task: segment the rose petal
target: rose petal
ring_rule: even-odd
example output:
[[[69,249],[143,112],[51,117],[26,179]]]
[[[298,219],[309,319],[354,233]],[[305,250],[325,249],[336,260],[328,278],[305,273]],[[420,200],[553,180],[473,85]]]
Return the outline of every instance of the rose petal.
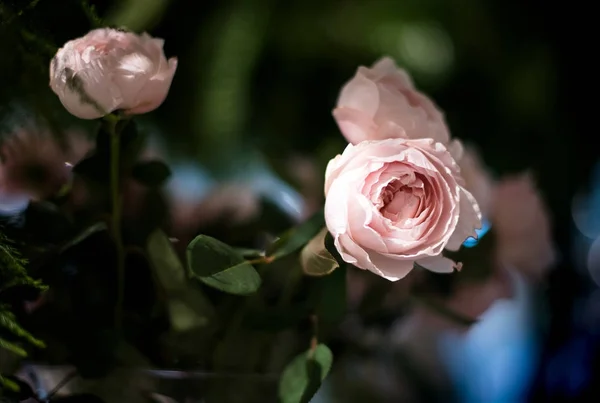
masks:
[[[366,114],[358,110],[347,107],[338,107],[333,111],[333,115],[342,133],[349,143],[356,144],[373,137],[373,133],[377,131],[377,127],[370,117]]]
[[[155,109],[163,103],[168,93],[170,87],[178,64],[176,58],[169,59],[167,72],[162,72],[150,79],[137,96],[136,99],[136,106],[126,111],[129,114],[141,114],[146,113]]]
[[[440,256],[429,257],[420,259],[416,261],[417,264],[431,271],[438,273],[449,273],[453,272],[456,265],[456,263],[450,259],[439,255]]]
[[[400,280],[410,273],[414,266],[414,262],[411,260],[399,260],[391,258],[381,254],[374,253],[369,255],[373,264],[377,268],[380,273],[379,275],[387,280],[394,281]]]
[[[357,110],[362,112],[368,116],[373,117],[377,111],[379,104],[379,93],[376,84],[363,74],[359,70],[353,79],[345,85],[340,94],[337,104],[338,107],[344,107]]]
[[[476,239],[477,235],[474,229],[480,229],[482,225],[481,220],[482,217],[476,200],[467,190],[462,187],[460,189],[461,193],[460,197],[459,216],[457,227],[447,243],[446,248],[451,251],[457,251],[468,237],[472,237]]]

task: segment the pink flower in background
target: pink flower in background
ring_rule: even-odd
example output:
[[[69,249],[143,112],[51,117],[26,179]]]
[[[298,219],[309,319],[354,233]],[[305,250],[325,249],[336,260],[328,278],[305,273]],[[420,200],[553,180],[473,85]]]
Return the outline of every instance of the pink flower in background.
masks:
[[[169,195],[173,236],[180,240],[179,244],[184,248],[197,235],[198,231],[216,224],[233,226],[246,224],[258,218],[261,213],[260,199],[256,192],[251,188],[239,183],[226,183],[215,187],[201,200],[188,201],[180,198],[175,194]]]
[[[450,140],[450,135],[442,113],[430,99],[416,89],[409,75],[403,70],[397,67],[392,59],[385,57],[376,62],[371,68],[360,66],[355,75],[342,89],[335,109],[333,114],[342,133],[350,143],[355,144],[365,140],[378,140],[391,137],[398,137],[415,139],[420,138],[429,138],[447,145]],[[388,123],[397,124],[401,129],[393,132],[377,130],[382,126]]]
[[[513,282],[509,270],[501,265],[497,265],[489,276],[477,282],[463,282],[458,284],[450,297],[446,302],[448,307],[454,311],[470,318],[478,318],[486,312],[493,304],[497,300],[510,298],[514,295]]]
[[[465,187],[476,199],[483,217],[489,217],[492,203],[494,180],[488,171],[475,148],[471,146],[466,146],[463,152],[459,163],[461,175],[465,182]]]
[[[537,280],[548,267],[554,263],[556,255],[551,235],[551,225],[548,212],[536,188],[533,178],[529,173],[503,178],[497,184],[494,189],[491,219],[497,240],[497,256],[501,262],[515,267]]]
[[[491,175],[475,149],[470,146],[466,146],[460,163],[461,174],[465,181],[466,188],[476,199],[483,215],[491,222],[496,238],[496,257],[500,263],[510,265],[531,276],[538,278],[544,270],[553,264],[556,258],[554,246],[552,241],[549,214],[543,201],[537,190],[532,176],[527,173],[515,176],[504,177],[496,181]]]
[[[325,192],[326,196],[325,215],[327,226],[334,238],[336,247],[345,261],[393,281],[403,278],[411,271],[415,262],[430,270],[438,272],[452,272],[456,263],[440,255],[444,249],[457,250],[468,236],[475,236],[475,229],[481,226],[479,209],[472,195],[461,186],[458,166],[444,145],[431,139],[406,139],[399,136],[390,136],[386,140],[362,142],[356,145],[349,144],[344,153],[331,160],[326,171]],[[382,130],[401,129],[394,125],[387,125]]]
[[[164,40],[150,37],[146,32],[140,35],[113,29],[104,28],[93,30],[83,37],[67,42],[57,53],[50,64],[50,86],[59,97],[62,103],[69,112],[82,119],[96,119],[117,110],[123,110],[128,114],[142,114],[156,109],[166,99],[177,65],[177,58],[166,59],[163,50]]]
[[[6,194],[22,194],[34,199],[43,199],[54,195],[71,179],[71,164],[75,164],[87,152],[89,144],[78,131],[67,131],[67,144],[65,149],[61,148],[54,137],[48,132],[43,130],[39,131],[25,129],[21,130],[9,136],[0,146],[0,190]]]

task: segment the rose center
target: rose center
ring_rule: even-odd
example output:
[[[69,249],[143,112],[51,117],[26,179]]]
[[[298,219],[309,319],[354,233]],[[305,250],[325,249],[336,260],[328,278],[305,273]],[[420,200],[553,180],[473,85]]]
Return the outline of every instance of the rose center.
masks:
[[[416,218],[420,212],[421,208],[423,193],[423,189],[419,187],[413,187],[402,183],[396,180],[386,186],[381,193],[381,203],[383,204],[380,210],[383,216],[395,222]]]

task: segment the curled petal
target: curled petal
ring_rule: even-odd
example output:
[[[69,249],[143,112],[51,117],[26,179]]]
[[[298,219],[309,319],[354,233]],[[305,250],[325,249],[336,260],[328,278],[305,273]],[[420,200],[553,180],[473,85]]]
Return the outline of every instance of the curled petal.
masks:
[[[365,75],[358,71],[355,77],[345,85],[340,94],[338,101],[338,107],[344,107],[357,110],[372,118],[377,111],[379,104],[379,92],[376,84]]]
[[[470,237],[477,238],[477,235],[474,229],[480,229],[482,225],[481,219],[482,217],[476,200],[467,190],[461,187],[459,220],[456,228],[449,240],[446,249],[453,251],[457,251],[466,239]]]
[[[417,264],[431,271],[438,273],[449,273],[453,272],[456,267],[457,269],[457,263],[450,259],[440,255],[437,256],[429,257],[417,260]]]
[[[144,85],[136,98],[135,107],[126,110],[126,114],[142,114],[154,110],[163,103],[167,95],[173,79],[177,66],[177,58],[171,58],[168,63],[168,69],[166,72],[162,72],[148,80],[145,86]]]
[[[372,137],[372,133],[377,132],[377,127],[371,118],[366,114],[358,110],[347,107],[340,107],[333,110],[333,115],[342,133],[349,143],[356,144],[368,139]]]

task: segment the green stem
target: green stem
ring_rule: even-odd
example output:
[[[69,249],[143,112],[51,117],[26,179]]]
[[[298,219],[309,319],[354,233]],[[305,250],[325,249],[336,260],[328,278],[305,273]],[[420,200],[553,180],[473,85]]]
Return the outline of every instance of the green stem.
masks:
[[[120,183],[120,168],[119,164],[120,158],[119,154],[120,148],[120,139],[119,135],[116,131],[116,122],[111,121],[110,131],[111,143],[111,157],[110,164],[111,178],[110,182],[111,192],[112,227],[113,238],[116,247],[117,269],[117,284],[118,288],[115,315],[115,326],[117,330],[121,329],[122,323],[124,296],[125,269],[124,264],[124,250],[121,233],[121,206]]]
[[[313,356],[316,349],[318,345],[318,318],[316,314],[312,314],[310,317],[311,324],[312,330],[312,334],[310,342],[310,347],[308,355],[311,360]]]

